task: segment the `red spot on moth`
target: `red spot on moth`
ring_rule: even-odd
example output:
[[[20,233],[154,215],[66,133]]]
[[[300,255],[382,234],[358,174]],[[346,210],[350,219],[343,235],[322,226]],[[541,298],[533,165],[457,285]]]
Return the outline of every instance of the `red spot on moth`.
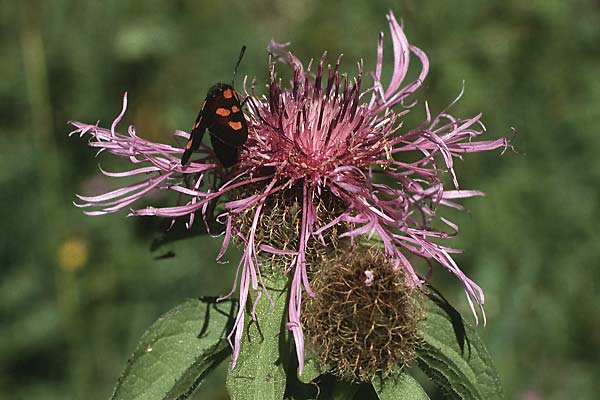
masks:
[[[217,108],[215,112],[218,115],[222,117],[226,117],[230,115],[231,111],[225,108]]]
[[[228,124],[233,130],[240,130],[242,127],[242,123],[240,122],[229,121]]]

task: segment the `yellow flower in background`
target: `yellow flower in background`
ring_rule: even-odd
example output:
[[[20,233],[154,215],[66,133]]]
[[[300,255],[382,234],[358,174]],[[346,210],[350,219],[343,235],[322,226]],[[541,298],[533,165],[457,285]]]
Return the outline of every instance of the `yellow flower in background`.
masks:
[[[88,260],[88,249],[87,242],[81,238],[68,238],[62,242],[57,252],[57,260],[60,268],[66,271],[77,271],[86,265]]]

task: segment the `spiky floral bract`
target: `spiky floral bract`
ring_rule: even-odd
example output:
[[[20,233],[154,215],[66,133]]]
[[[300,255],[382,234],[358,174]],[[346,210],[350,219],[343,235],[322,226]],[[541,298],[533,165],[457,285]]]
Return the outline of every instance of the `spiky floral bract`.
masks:
[[[382,81],[383,57],[383,33],[379,38],[373,84],[365,90],[362,86],[362,63],[358,64],[358,75],[352,80],[339,71],[340,58],[333,67],[324,68],[324,56],[312,72],[280,44],[272,42],[268,48],[272,56],[267,95],[256,96],[253,87],[246,91],[249,106],[246,113],[249,135],[237,165],[230,170],[221,169],[209,148],[201,147],[198,158],[182,168],[179,158],[184,149],[141,139],[131,126],[126,136],[114,131],[126,110],[127,98],[124,98],[122,111],[109,129],[73,121],[75,133],[91,135],[90,145],[126,158],[141,167],[121,173],[104,173],[110,176],[144,176],[139,183],[98,196],[79,196],[88,213],[94,215],[117,211],[128,206],[154,189],[172,190],[180,194],[185,201],[178,206],[131,210],[131,214],[141,216],[186,217],[191,225],[197,213],[209,219],[213,202],[220,200],[225,210],[217,219],[225,225],[223,245],[218,257],[222,257],[234,237],[245,246],[232,292],[238,289],[240,306],[230,338],[233,348],[233,366],[238,359],[249,290],[269,295],[262,283],[260,261],[271,254],[290,256],[293,261],[286,267],[291,279],[288,324],[293,334],[300,370],[304,361],[304,338],[300,316],[303,291],[313,297],[307,266],[307,251],[312,240],[326,244],[324,236],[328,230],[340,225],[348,227],[341,236],[349,238],[376,234],[381,240],[392,269],[403,268],[407,286],[419,286],[422,282],[409,258],[411,254],[428,260],[434,260],[459,277],[476,318],[475,303],[482,307],[484,300],[482,289],[461,271],[450,255],[458,251],[436,243],[432,239],[450,237],[458,229],[452,222],[440,217],[454,232],[437,231],[432,226],[439,205],[460,208],[455,199],[481,195],[478,191],[459,189],[453,161],[464,154],[507,147],[507,140],[474,141],[484,130],[479,115],[466,119],[456,118],[445,112],[433,117],[426,103],[426,120],[417,129],[405,130],[401,126],[402,117],[414,104],[407,105],[407,98],[421,86],[428,72],[429,62],[423,50],[409,44],[392,12],[387,15],[392,40],[394,59],[391,80],[386,86]],[[266,201],[288,190],[298,191],[298,230],[295,249],[279,249],[259,242],[261,217],[269,212]],[[326,222],[317,217],[316,206],[325,191],[337,198],[339,209],[328,212],[336,217]],[[279,62],[292,68],[293,77],[289,86],[284,86],[275,74]],[[420,72],[417,79],[405,85],[411,53],[420,61]],[[242,230],[236,217],[251,210],[252,216]],[[447,191],[443,183],[448,175],[454,188]],[[174,136],[188,139],[189,133],[176,131]]]
[[[392,267],[391,261],[380,247],[359,244],[330,258],[321,264],[321,268],[311,281],[315,297],[305,302],[302,317],[309,344],[315,351],[323,365],[329,365],[333,373],[346,381],[368,381],[377,376],[383,378],[409,364],[415,358],[417,345],[421,342],[417,328],[423,314],[423,308],[420,303],[421,293],[417,286],[408,287],[404,281],[405,269]]]

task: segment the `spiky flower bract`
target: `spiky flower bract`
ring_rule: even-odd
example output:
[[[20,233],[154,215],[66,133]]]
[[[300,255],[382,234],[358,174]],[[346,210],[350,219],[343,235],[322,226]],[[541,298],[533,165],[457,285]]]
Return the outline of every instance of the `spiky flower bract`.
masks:
[[[391,79],[387,85],[382,82],[383,56],[383,33],[379,38],[373,85],[364,90],[361,62],[355,79],[339,72],[340,58],[334,66],[324,67],[324,56],[313,71],[306,67],[281,44],[272,42],[268,48],[272,56],[267,95],[258,96],[253,87],[246,89],[249,138],[240,153],[240,162],[228,171],[220,167],[210,149],[201,146],[196,158],[185,167],[180,164],[181,147],[147,141],[138,136],[131,125],[127,135],[116,133],[116,127],[125,113],[127,101],[125,96],[122,111],[109,128],[72,121],[76,133],[92,136],[89,145],[126,158],[138,167],[121,173],[102,172],[113,177],[142,176],[139,183],[96,196],[78,196],[89,214],[96,215],[122,210],[154,189],[170,190],[180,194],[184,204],[168,207],[134,209],[130,214],[140,216],[185,217],[189,226],[198,214],[207,219],[211,217],[214,201],[220,201],[224,210],[216,219],[225,225],[223,245],[218,257],[222,257],[234,237],[245,246],[232,292],[238,289],[240,306],[230,338],[233,348],[233,366],[238,358],[249,291],[268,294],[261,278],[261,261],[273,254],[289,258],[290,262],[285,268],[291,279],[288,326],[293,333],[300,370],[304,361],[304,338],[300,316],[303,293],[313,296],[309,278],[308,250],[315,241],[327,246],[326,234],[333,228],[344,226],[339,236],[352,240],[363,235],[378,235],[391,269],[403,269],[407,287],[423,284],[412,263],[412,255],[436,261],[457,276],[464,286],[468,301],[476,316],[474,304],[484,305],[482,289],[461,271],[450,255],[458,250],[437,244],[433,239],[451,236],[457,229],[455,224],[441,218],[451,229],[450,233],[434,229],[431,224],[440,205],[460,208],[454,199],[481,195],[479,191],[459,190],[453,162],[464,154],[507,147],[507,140],[475,141],[484,131],[479,115],[466,119],[456,118],[445,112],[433,117],[425,104],[426,119],[419,127],[409,130],[402,128],[402,117],[413,105],[407,100],[422,84],[428,72],[429,62],[424,52],[409,44],[393,13],[388,13],[394,58]],[[297,200],[297,236],[289,239],[295,248],[277,248],[262,242],[261,218],[269,213],[269,201],[291,190]],[[420,63],[419,78],[404,85],[412,52]],[[292,69],[293,77],[289,86],[282,84],[276,73],[276,66],[282,63]],[[316,209],[325,194],[336,198],[336,209],[319,214]],[[190,138],[187,132],[175,131],[175,138]],[[443,187],[447,175],[454,186],[449,190]],[[239,224],[242,213],[251,213],[244,224]]]
[[[333,373],[346,381],[368,381],[376,376],[384,377],[410,363],[416,357],[416,349],[421,340],[418,333],[418,324],[422,318],[423,308],[420,302],[420,291],[416,286],[408,287],[404,281],[405,270],[401,268],[394,269],[382,248],[360,244],[323,262],[319,271],[310,282],[316,296],[304,303],[302,318],[310,346],[314,349],[322,364],[330,366]]]

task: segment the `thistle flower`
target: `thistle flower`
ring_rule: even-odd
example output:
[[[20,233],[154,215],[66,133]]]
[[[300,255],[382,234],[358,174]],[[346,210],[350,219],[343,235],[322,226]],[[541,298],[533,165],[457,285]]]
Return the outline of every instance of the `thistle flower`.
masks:
[[[237,363],[250,290],[268,295],[261,278],[261,259],[274,255],[291,260],[285,271],[291,275],[288,327],[293,333],[300,370],[304,361],[304,340],[300,314],[303,293],[313,296],[309,276],[318,266],[310,264],[311,243],[328,244],[327,233],[343,225],[339,238],[378,237],[393,269],[403,268],[405,285],[418,288],[425,280],[418,275],[411,261],[412,255],[441,264],[462,282],[469,303],[477,320],[476,304],[483,310],[484,296],[481,288],[461,271],[450,255],[459,251],[433,242],[434,238],[446,238],[456,233],[458,226],[443,218],[438,218],[451,229],[451,233],[432,228],[439,204],[461,209],[454,199],[483,195],[477,190],[460,190],[454,170],[454,159],[469,153],[508,147],[507,140],[474,141],[484,130],[480,114],[468,119],[456,118],[445,112],[433,117],[425,103],[426,119],[417,129],[403,130],[402,118],[415,104],[407,104],[409,96],[419,89],[428,72],[429,62],[423,50],[409,44],[395,16],[390,12],[387,17],[392,39],[394,59],[391,79],[387,85],[382,82],[383,56],[383,32],[379,36],[376,67],[371,88],[363,89],[362,63],[358,64],[358,75],[352,80],[339,71],[340,57],[333,67],[324,65],[325,54],[313,71],[285,49],[287,45],[271,42],[268,49],[272,57],[269,73],[268,95],[258,96],[252,85],[244,90],[249,99],[246,114],[249,136],[236,165],[230,170],[222,169],[209,147],[201,147],[195,159],[184,167],[180,162],[183,147],[146,141],[137,135],[134,127],[130,125],[127,135],[117,133],[116,128],[126,111],[127,95],[123,99],[122,110],[109,129],[79,122],[70,122],[81,136],[90,135],[89,145],[129,159],[137,168],[123,172],[101,172],[110,177],[142,176],[138,183],[97,196],[78,196],[86,213],[92,215],[106,214],[125,208],[155,189],[172,190],[185,199],[183,204],[169,207],[133,209],[130,214],[140,216],[185,217],[190,227],[197,213],[207,220],[214,201],[221,201],[225,211],[216,218],[225,225],[220,260],[234,237],[244,248],[232,294],[239,283],[239,310],[229,339],[234,349],[232,363]],[[290,192],[298,205],[294,227],[297,234],[284,249],[262,239],[261,219],[269,215],[273,200],[284,198]],[[418,79],[404,85],[412,53],[421,64]],[[282,63],[292,69],[293,77],[289,86],[283,85],[276,75],[276,66]],[[317,206],[334,197],[335,209],[320,213]],[[189,139],[188,132],[175,131],[175,139]],[[453,189],[443,188],[446,176],[451,178]],[[241,224],[240,215],[248,215],[247,224]]]

